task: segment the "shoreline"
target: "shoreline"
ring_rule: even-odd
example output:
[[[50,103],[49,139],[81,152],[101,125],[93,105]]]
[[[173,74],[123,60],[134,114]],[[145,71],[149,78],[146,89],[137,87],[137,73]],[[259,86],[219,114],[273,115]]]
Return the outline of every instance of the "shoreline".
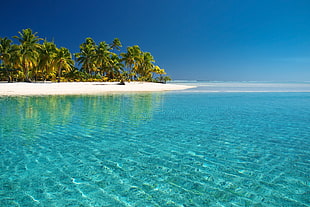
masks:
[[[147,82],[125,82],[125,85],[117,85],[118,82],[69,82],[53,83],[49,82],[43,83],[33,83],[17,82],[15,83],[0,83],[0,96],[33,96],[37,95],[41,96],[48,95],[95,95],[116,93],[139,92],[157,92],[166,91],[183,90],[191,88],[195,88],[195,86],[180,85],[174,84],[166,84]]]

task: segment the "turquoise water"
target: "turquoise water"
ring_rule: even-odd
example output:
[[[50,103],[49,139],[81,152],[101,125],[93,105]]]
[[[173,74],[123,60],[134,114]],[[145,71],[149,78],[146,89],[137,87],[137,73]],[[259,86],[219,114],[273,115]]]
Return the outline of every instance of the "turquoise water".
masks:
[[[35,97],[0,97],[0,206],[231,206],[310,206],[310,93],[205,93],[192,89],[187,91],[159,93],[119,94],[100,96],[57,96]]]

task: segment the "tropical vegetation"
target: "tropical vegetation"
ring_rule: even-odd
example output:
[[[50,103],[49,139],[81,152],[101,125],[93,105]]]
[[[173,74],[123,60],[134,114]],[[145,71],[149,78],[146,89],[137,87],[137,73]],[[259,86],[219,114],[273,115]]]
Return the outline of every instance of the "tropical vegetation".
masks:
[[[9,82],[18,81],[30,82],[43,81],[52,81],[56,82],[71,81],[141,81],[164,82],[171,80],[166,74],[165,70],[154,64],[155,60],[151,53],[142,51],[137,45],[127,47],[126,52],[121,52],[122,46],[120,41],[117,37],[109,44],[104,41],[97,43],[90,37],[86,38],[84,42],[79,47],[79,52],[74,54],[64,47],[57,47],[55,43],[39,37],[37,33],[28,28],[18,32],[18,36],[12,38],[18,42],[14,44],[13,40],[6,37],[0,38],[0,80]]]

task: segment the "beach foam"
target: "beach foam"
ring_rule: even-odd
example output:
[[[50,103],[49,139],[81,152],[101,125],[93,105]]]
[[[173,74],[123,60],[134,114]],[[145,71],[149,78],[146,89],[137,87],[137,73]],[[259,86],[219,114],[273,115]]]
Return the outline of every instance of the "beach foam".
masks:
[[[152,92],[161,91],[182,90],[192,88],[195,86],[189,86],[173,84],[165,84],[145,82],[128,82],[124,85],[117,85],[117,83],[95,82],[76,82],[54,83],[17,83],[0,83],[0,96],[5,96],[28,95],[68,95],[91,94],[100,94],[118,92]]]

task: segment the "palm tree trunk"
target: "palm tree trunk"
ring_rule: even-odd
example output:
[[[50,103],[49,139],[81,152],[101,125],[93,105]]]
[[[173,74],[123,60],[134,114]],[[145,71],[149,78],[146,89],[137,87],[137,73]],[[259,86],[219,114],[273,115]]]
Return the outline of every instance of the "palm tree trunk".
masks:
[[[61,63],[58,69],[58,84],[60,81],[61,71],[62,65]]]
[[[8,83],[13,83],[13,80],[11,72],[8,72]]]
[[[24,71],[25,75],[25,82],[27,82],[31,83],[31,79],[29,77],[29,68],[27,63],[25,63],[25,73]]]

